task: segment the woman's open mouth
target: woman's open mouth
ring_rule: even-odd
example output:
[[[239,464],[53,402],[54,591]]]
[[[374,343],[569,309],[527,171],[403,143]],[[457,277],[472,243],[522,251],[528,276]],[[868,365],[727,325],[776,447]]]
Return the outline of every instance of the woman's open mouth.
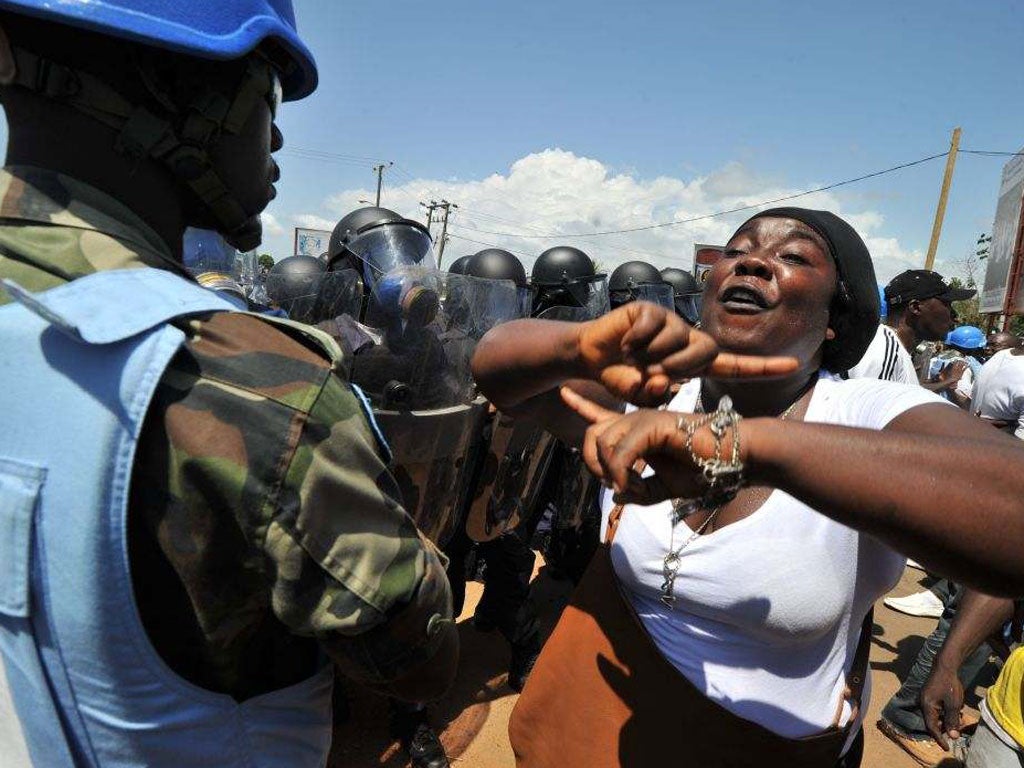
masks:
[[[770,308],[768,302],[760,292],[748,285],[736,285],[725,289],[719,296],[719,301],[729,312],[746,313],[758,313]]]

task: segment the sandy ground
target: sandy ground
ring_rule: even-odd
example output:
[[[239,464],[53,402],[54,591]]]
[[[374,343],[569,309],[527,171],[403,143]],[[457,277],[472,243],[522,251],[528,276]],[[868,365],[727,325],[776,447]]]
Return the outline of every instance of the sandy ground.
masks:
[[[442,737],[453,766],[470,766],[474,768],[514,768],[514,759],[507,737],[507,722],[517,696],[505,684],[509,649],[499,633],[480,634],[469,621],[481,592],[481,584],[469,584],[466,609],[458,621],[463,653],[457,681],[446,697],[430,706],[431,720],[442,729]],[[933,630],[936,620],[909,617],[886,608],[878,601],[871,651],[872,696],[865,724],[866,747],[863,768],[915,768],[918,764],[874,727],[879,712],[910,667],[925,637]],[[382,698],[362,691],[348,691],[348,719],[336,725],[330,768],[363,768],[369,766],[400,768],[408,763],[387,733],[388,705]],[[547,632],[568,598],[570,585],[549,579],[541,567],[532,589]],[[908,568],[892,595],[904,595],[921,590],[922,572]],[[976,706],[981,687],[967,701]],[[994,675],[994,667],[981,676]]]

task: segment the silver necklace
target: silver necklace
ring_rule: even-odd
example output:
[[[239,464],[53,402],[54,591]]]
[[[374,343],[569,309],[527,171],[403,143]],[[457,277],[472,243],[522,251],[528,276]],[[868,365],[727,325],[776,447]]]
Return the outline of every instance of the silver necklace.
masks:
[[[684,549],[701,535],[704,530],[708,527],[718,514],[722,507],[720,506],[714,509],[705,520],[681,545],[678,549],[674,549],[674,536],[677,522],[673,517],[669,551],[663,561],[663,572],[664,578],[661,588],[662,593],[660,599],[670,610],[674,608],[674,604],[677,598],[674,594],[674,585],[679,569],[681,554]]]
[[[671,518],[671,529],[669,550],[663,561],[663,580],[660,599],[670,610],[674,610],[674,604],[677,598],[674,594],[674,585],[677,577],[683,550],[699,537],[703,532],[713,521],[721,510],[722,505],[713,509],[701,525],[682,543],[678,549],[674,549],[674,539],[676,527],[681,518],[677,516],[674,509]],[[779,419],[784,420],[791,415],[810,387],[801,392],[790,406],[780,415]],[[695,410],[696,414],[704,412],[701,393],[698,393]]]

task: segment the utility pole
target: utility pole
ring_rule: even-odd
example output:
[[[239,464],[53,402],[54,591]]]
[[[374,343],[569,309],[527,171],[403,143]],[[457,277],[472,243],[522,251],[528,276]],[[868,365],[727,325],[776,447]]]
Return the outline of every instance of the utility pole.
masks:
[[[932,270],[933,268],[947,203],[949,191],[956,162],[961,135],[961,127],[956,127],[952,132],[951,144],[947,159],[944,177],[934,221],[930,243],[926,258],[925,269]]]
[[[446,233],[449,214],[452,208],[458,208],[458,205],[443,199],[440,201],[432,200],[428,203],[420,202],[420,205],[424,207],[427,211],[426,223],[429,234],[431,224],[435,221],[434,216],[434,211],[438,209],[442,210],[443,214],[440,220],[442,227],[440,235],[437,241],[438,245],[438,268],[440,269],[447,237]]]
[[[429,204],[421,201],[418,203],[425,208],[427,212],[426,217],[426,226],[429,234],[433,218],[433,212],[438,205],[436,201],[431,200]]]
[[[442,229],[439,239],[438,262],[438,267],[440,270],[442,264],[443,254],[447,238],[446,232],[450,209],[459,207],[457,205],[446,200],[442,199],[438,207],[443,210]]]
[[[390,161],[386,164],[381,164],[374,166],[373,170],[377,175],[376,201],[375,206],[380,208],[380,202],[382,187],[383,173],[385,169],[392,166],[394,162]]]

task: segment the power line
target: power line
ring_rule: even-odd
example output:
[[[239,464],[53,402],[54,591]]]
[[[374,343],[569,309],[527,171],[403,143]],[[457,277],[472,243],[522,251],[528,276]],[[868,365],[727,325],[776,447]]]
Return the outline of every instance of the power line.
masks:
[[[572,237],[590,237],[630,233],[677,226],[718,217],[791,200],[844,186],[928,162],[938,158],[947,156],[948,152],[942,152],[924,158],[845,180],[768,200],[684,219],[636,227],[583,233],[563,233],[543,235],[503,232],[478,229],[480,233],[509,237],[517,237],[527,239],[548,239]]]
[[[965,154],[969,154],[985,156],[1024,156],[1024,152],[1010,152],[1002,151],[980,150],[970,150],[960,149],[958,153]]]
[[[475,239],[452,233],[448,233],[448,238],[453,238],[480,245],[506,250],[521,258],[532,258],[525,254],[509,249],[502,245],[490,242],[482,241]]]
[[[320,159],[357,162],[366,163],[373,163],[388,162],[381,157],[353,155],[342,153],[336,153],[318,149],[288,145],[278,151],[279,153],[288,154],[296,154],[302,156],[316,156]]]

